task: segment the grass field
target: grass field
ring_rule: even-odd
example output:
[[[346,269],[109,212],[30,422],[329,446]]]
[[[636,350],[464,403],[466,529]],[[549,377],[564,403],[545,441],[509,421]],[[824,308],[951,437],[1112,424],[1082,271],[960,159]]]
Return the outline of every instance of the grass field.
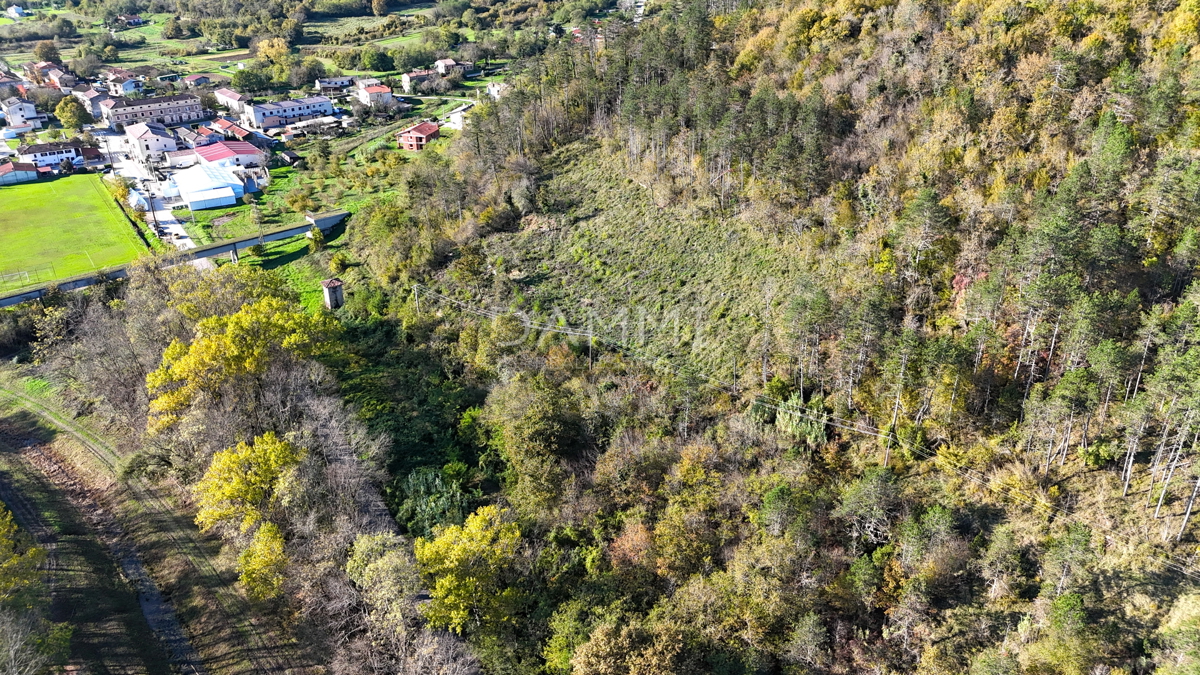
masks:
[[[0,274],[30,270],[39,271],[43,277],[48,267],[52,278],[65,278],[100,268],[127,263],[145,250],[144,245],[104,188],[98,175],[82,174],[44,181],[0,187],[0,242]]]

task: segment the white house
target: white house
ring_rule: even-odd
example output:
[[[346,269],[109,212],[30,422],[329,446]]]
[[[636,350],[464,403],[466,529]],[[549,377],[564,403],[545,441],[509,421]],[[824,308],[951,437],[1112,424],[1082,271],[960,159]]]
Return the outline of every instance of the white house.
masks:
[[[63,159],[68,159],[74,164],[82,164],[84,160],[81,143],[75,142],[59,142],[57,143],[44,143],[22,146],[18,148],[18,155],[20,162],[33,164],[38,167],[55,166],[59,165]]]
[[[8,7],[5,13],[6,16],[14,20],[18,20],[26,15],[25,10],[19,6],[13,5]]]
[[[48,116],[37,111],[35,105],[30,101],[16,97],[11,97],[0,102],[0,110],[4,113],[8,126],[13,127],[29,126],[33,128],[42,128],[43,122],[47,120]]]
[[[392,92],[390,88],[384,85],[380,84],[361,87],[355,91],[355,95],[358,101],[365,106],[380,105],[385,106],[391,104],[393,100]]]
[[[214,93],[217,103],[234,113],[241,113],[244,107],[251,98],[247,96],[227,88],[218,88]]]
[[[160,160],[165,153],[179,150],[178,142],[174,135],[161,124],[150,122],[130,125],[124,129],[129,142],[129,146],[132,151],[145,162]]]
[[[346,76],[340,77],[320,78],[315,80],[315,88],[320,94],[341,93],[351,86],[354,82],[353,78]]]
[[[324,96],[314,96],[305,98],[253,105],[244,108],[242,118],[244,122],[259,129],[265,129],[284,126],[293,122],[334,114],[331,100]]]
[[[143,85],[141,81],[135,79],[117,78],[113,78],[107,82],[108,93],[113,96],[124,96],[136,93],[143,90]]]
[[[462,131],[467,124],[468,118],[468,112],[475,104],[467,103],[451,111],[447,116],[442,126],[455,130]]]
[[[492,81],[487,84],[486,88],[486,92],[494,101],[499,99],[512,87],[509,84],[496,81]]]

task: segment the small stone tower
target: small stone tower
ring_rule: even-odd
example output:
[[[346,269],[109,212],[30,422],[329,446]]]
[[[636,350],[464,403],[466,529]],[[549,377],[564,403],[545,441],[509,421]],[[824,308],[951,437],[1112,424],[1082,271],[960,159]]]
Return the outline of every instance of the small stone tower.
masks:
[[[324,294],[324,302],[327,309],[332,310],[339,308],[344,304],[343,288],[343,283],[338,277],[321,281]]]

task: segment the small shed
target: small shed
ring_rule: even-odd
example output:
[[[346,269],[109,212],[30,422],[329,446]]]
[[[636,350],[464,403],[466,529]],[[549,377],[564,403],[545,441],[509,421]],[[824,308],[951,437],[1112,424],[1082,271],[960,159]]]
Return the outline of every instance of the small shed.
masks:
[[[342,280],[336,278],[332,278],[321,281],[324,298],[324,302],[327,309],[333,310],[338,308],[344,305],[343,284]]]

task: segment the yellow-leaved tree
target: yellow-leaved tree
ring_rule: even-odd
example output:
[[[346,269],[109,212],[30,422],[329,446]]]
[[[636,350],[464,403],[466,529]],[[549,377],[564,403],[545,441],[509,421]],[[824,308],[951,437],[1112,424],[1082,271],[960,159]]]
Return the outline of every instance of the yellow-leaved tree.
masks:
[[[281,593],[287,560],[284,550],[284,540],[280,529],[273,523],[267,522],[258,528],[248,547],[238,557],[238,568],[241,582],[245,585],[250,596],[259,600],[276,597]]]
[[[244,442],[215,454],[206,473],[194,489],[200,508],[195,520],[203,532],[223,523],[237,523],[241,532],[246,533],[257,527],[249,545],[238,557],[240,579],[252,597],[263,599],[277,596],[281,591],[287,559],[284,550],[284,538],[278,526],[267,519],[304,456],[306,451],[280,438],[273,432],[268,432],[248,444]]]
[[[17,526],[10,511],[0,505],[0,605],[25,608],[32,604],[34,596],[39,592],[43,573],[40,567],[46,556],[44,549],[34,546],[24,545]]]
[[[309,314],[276,297],[268,296],[246,305],[233,314],[202,319],[197,325],[195,339],[189,344],[176,340],[166,348],[160,366],[146,377],[151,397],[149,431],[156,432],[171,426],[201,396],[219,396],[221,387],[231,381],[241,378],[253,384],[252,379],[265,373],[273,357],[283,354],[290,354],[301,358],[314,356],[331,348],[339,326],[333,318],[322,314]]]
[[[504,575],[516,560],[520,543],[520,531],[515,523],[506,521],[504,512],[495,506],[484,506],[468,517],[464,525],[444,527],[432,540],[418,539],[415,543],[414,552],[420,571],[432,582],[431,601],[421,609],[430,627],[450,629],[459,634],[469,627],[486,631],[508,621],[519,595],[517,589],[505,586]]]
[[[243,442],[234,447],[215,453],[209,467],[195,489],[200,508],[195,521],[205,531],[221,523],[235,521],[244,534],[264,519],[277,500],[284,484],[304,457],[304,450],[278,437],[273,431],[256,438],[251,444]]]

